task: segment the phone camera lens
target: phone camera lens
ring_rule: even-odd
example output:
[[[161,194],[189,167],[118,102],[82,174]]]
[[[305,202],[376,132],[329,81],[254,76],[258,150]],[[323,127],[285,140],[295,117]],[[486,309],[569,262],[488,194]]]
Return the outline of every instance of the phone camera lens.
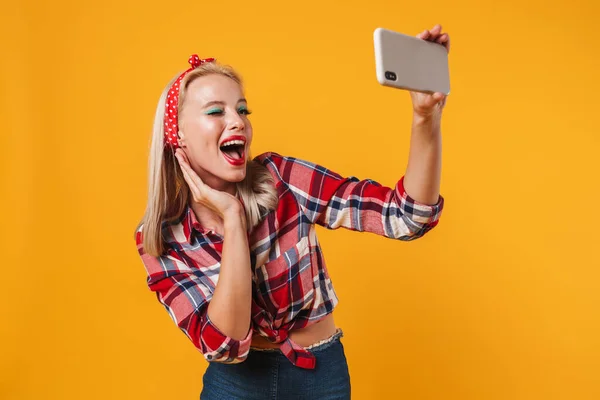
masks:
[[[395,73],[390,71],[386,71],[385,73],[385,77],[386,79],[396,81],[397,77]]]

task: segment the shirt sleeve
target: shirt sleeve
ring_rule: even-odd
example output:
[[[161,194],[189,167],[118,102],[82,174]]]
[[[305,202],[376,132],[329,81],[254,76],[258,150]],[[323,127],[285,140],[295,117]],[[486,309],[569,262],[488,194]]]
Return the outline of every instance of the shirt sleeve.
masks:
[[[274,153],[269,153],[270,159],[276,166],[282,180],[286,181],[298,200],[305,216],[312,222],[330,229],[344,228],[364,232],[370,232],[387,237],[405,241],[413,240],[421,237],[438,224],[444,204],[444,198],[440,195],[436,204],[430,205],[417,202],[406,193],[403,183],[404,176],[399,179],[393,188],[387,187],[371,179],[359,179],[354,176],[345,177],[323,166],[293,157],[287,157]]]
[[[171,318],[209,362],[238,363],[244,361],[248,355],[253,333],[251,327],[244,340],[236,340],[224,334],[210,319],[207,313],[208,305],[212,297],[213,285],[208,282],[209,278],[198,268],[190,268],[175,251],[169,249],[168,253],[159,257],[152,256],[144,252],[142,244],[142,234],[140,230],[136,233],[136,240],[137,248],[147,272],[147,283],[150,290],[156,293],[157,299],[166,309]]]

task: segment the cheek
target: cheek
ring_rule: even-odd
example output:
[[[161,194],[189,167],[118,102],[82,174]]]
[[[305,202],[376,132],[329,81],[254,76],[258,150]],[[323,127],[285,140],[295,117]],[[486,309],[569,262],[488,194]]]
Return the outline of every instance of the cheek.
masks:
[[[199,125],[201,130],[207,133],[213,133],[217,131],[221,131],[222,129],[222,124],[221,119],[217,118],[213,118],[203,117],[199,119]]]
[[[245,129],[247,133],[251,138],[253,133],[251,121],[248,118],[245,122]]]
[[[195,140],[200,143],[206,143],[210,144],[216,141],[220,138],[223,128],[223,125],[220,119],[214,118],[199,117],[193,124],[190,124],[187,126],[193,130],[190,133]]]

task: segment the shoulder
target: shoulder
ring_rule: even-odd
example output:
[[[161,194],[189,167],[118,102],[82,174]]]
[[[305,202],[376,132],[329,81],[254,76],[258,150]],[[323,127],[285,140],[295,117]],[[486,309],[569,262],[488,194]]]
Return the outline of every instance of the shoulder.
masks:
[[[276,152],[270,151],[259,154],[253,158],[253,160],[261,164],[266,166],[273,165],[279,165],[286,157]]]
[[[297,159],[296,158],[280,154],[280,153],[271,151],[260,154],[253,159],[268,169],[275,181],[276,186],[280,184],[289,184],[291,179],[292,171],[297,168],[295,166]]]
[[[254,158],[254,159],[267,167],[280,180],[288,184],[299,187],[304,187],[308,185],[322,185],[324,181],[331,182],[343,181],[345,178],[338,173],[316,162],[288,155],[284,155],[274,152],[265,152]]]
[[[265,152],[255,157],[254,156],[254,160],[266,166],[270,164],[279,168],[283,166],[297,164],[314,166],[315,164],[305,160],[289,155],[283,155],[277,152],[269,151],[270,152]]]
[[[289,183],[299,179],[305,179],[310,176],[315,172],[324,172],[328,170],[326,168],[316,163],[300,158],[289,155],[283,155],[277,152],[269,151],[254,157],[254,160],[268,168],[279,179]]]
[[[135,239],[137,245],[140,246],[143,241],[143,229],[144,225],[143,221],[141,222],[139,222],[137,227],[135,228],[134,235],[134,241]]]
[[[150,235],[159,234],[162,240],[163,252],[162,254],[170,254],[184,250],[189,246],[188,240],[190,231],[185,229],[181,217],[176,220],[169,222],[164,220],[161,225],[160,232],[147,231],[144,229],[145,225],[144,221],[141,221],[136,228],[134,234],[134,238],[138,251],[141,255],[146,253],[144,249],[144,235],[146,234]]]

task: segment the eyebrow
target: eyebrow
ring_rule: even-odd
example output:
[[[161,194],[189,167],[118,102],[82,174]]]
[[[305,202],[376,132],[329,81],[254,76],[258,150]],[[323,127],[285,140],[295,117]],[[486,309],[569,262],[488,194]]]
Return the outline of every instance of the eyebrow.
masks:
[[[207,103],[202,107],[207,107],[211,105],[223,105],[226,103],[222,101],[211,101]],[[237,102],[238,103],[242,102],[246,102],[248,101],[244,98],[240,98]]]

